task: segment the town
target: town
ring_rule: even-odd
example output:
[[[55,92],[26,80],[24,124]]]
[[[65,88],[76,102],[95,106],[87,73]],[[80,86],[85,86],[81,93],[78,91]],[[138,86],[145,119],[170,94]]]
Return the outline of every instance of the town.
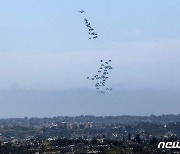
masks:
[[[66,153],[70,154],[77,153],[170,153],[180,153],[180,148],[172,149],[158,148],[158,142],[179,142],[180,136],[180,115],[165,115],[157,116],[153,115],[149,116],[109,116],[97,117],[88,115],[86,116],[82,115],[74,117],[61,116],[50,118],[22,118],[0,119],[0,153],[4,154],[9,153],[17,154],[36,153],[34,154]]]

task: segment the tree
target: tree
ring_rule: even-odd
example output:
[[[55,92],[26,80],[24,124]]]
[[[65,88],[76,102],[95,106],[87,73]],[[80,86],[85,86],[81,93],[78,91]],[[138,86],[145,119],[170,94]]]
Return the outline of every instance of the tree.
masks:
[[[135,138],[137,143],[140,144],[141,142],[140,135],[138,133]]]

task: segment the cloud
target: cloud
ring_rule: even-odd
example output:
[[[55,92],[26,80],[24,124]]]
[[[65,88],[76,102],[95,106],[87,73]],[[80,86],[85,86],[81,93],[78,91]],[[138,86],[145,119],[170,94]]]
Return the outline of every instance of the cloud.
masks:
[[[0,95],[0,111],[2,117],[10,117],[39,116],[37,117],[64,115],[80,115],[84,114],[101,115],[119,115],[128,114],[133,115],[168,114],[179,114],[179,103],[180,99],[179,94],[180,86],[179,59],[180,55],[179,51],[180,45],[179,40],[161,40],[154,42],[122,42],[108,50],[100,51],[90,51],[58,52],[23,52],[9,53],[1,52],[0,63],[1,76],[0,77],[1,86]],[[94,75],[98,69],[100,59],[112,59],[112,65],[114,69],[111,73],[108,83],[115,89],[112,93],[108,93],[104,95],[98,95],[94,89],[94,84],[86,80],[86,76]]]
[[[179,60],[180,54],[178,50],[180,47],[180,40],[161,40],[154,42],[120,42],[119,44],[108,50],[83,51],[65,52],[21,52],[9,53],[1,52],[0,63],[1,77],[0,75],[1,89],[10,89],[12,84],[16,84],[20,87],[28,89],[53,90],[67,89],[87,87],[92,87],[92,84],[86,80],[86,77],[96,74],[99,64],[99,59],[112,59],[112,67],[115,69],[111,72],[110,77],[109,84],[113,85],[122,84],[139,88],[146,87],[168,89],[176,89],[180,88],[180,84],[179,80],[180,76],[179,69],[180,62]]]
[[[26,116],[31,117],[48,117],[66,115],[66,116],[87,115],[95,115],[99,116],[106,115],[138,115],[163,114],[179,114],[179,105],[180,97],[178,93],[175,93],[163,91],[158,91],[150,89],[128,90],[117,90],[107,94],[103,95],[99,94],[94,90],[89,89],[85,89],[79,89],[56,91],[51,91],[29,90],[23,89],[3,91],[0,92],[0,106],[1,118],[8,117],[22,117]]]

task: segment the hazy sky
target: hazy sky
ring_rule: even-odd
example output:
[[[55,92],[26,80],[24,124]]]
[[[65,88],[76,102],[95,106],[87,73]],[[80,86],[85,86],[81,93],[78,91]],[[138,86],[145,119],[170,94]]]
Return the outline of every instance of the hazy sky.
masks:
[[[47,116],[92,114],[95,115],[123,115],[121,114],[136,115],[163,114],[178,114],[180,106],[180,37],[180,0],[175,0],[171,1],[167,0],[153,0],[149,1],[139,0],[115,0],[111,1],[107,0],[90,0],[92,1],[80,0],[73,1],[67,0],[31,0],[27,1],[21,0],[8,0],[0,2],[0,117]],[[108,85],[114,88],[113,92],[103,95],[98,95],[94,89],[94,84],[86,79],[86,76],[90,76],[95,74],[99,65],[99,59],[112,59],[112,66],[114,69],[111,73]],[[88,18],[94,28],[99,35],[99,39],[89,40],[86,27],[85,27],[82,16],[78,11],[82,9],[86,11],[84,15]]]

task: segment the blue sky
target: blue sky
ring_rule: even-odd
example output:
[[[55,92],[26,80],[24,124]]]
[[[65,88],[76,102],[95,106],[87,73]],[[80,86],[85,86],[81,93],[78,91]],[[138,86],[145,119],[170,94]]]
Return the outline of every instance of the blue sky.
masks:
[[[107,115],[136,114],[162,114],[179,113],[175,108],[170,109],[172,101],[180,107],[178,103],[180,99],[178,95],[180,88],[180,72],[179,68],[180,48],[180,1],[176,0],[171,1],[167,0],[153,0],[149,1],[139,0],[115,0],[111,1],[107,0],[93,0],[89,1],[83,0],[70,1],[70,0],[63,1],[33,0],[29,1],[17,0],[9,0],[0,2],[0,70],[1,74],[0,79],[0,103],[1,117],[22,116],[48,116],[61,114],[66,115],[78,115],[82,114]],[[112,59],[113,70],[108,84],[115,89],[112,95],[98,96],[93,88],[93,84],[85,79],[89,75],[94,75],[99,64],[99,59]],[[86,11],[84,15],[88,18],[94,28],[99,35],[98,40],[89,40],[86,27],[84,26],[82,15],[77,12],[82,9]],[[133,108],[137,106],[144,109],[139,112],[138,108],[135,110],[123,110],[118,112],[117,108],[122,108],[126,103]],[[37,104],[40,106],[45,100],[47,108],[39,112],[35,110]],[[77,110],[69,112],[69,108],[64,103],[65,101],[70,106],[77,103]],[[106,99],[107,110],[106,112],[100,107]],[[89,110],[85,107],[87,105],[91,108],[97,105],[96,110]],[[11,105],[18,106],[12,109],[11,114],[8,111]],[[156,109],[156,105],[160,106],[165,105],[165,107],[160,109]],[[149,105],[147,109],[143,103],[148,101]],[[52,107],[51,111],[46,112],[50,104]],[[10,99],[15,93],[16,95],[14,99]],[[57,99],[52,99],[52,92],[55,97]],[[46,95],[46,102],[42,93]],[[93,100],[88,98],[93,95]],[[84,106],[79,104],[85,102]],[[75,98],[72,101],[69,97]],[[112,105],[111,110],[107,109]],[[29,106],[33,107],[28,111]],[[60,111],[56,110],[59,106]],[[143,94],[148,97],[142,97]]]
[[[168,0],[160,1],[147,1],[139,0],[135,1],[131,0],[127,1],[120,1],[116,0],[112,1],[105,0],[95,1],[96,0],[88,1],[54,1],[50,2],[45,0],[29,1],[18,0],[16,1],[8,0],[1,2],[0,10],[0,19],[1,17],[0,31],[1,51],[14,52],[20,51],[25,52],[29,51],[58,52],[95,49],[110,48],[120,42],[133,41],[144,41],[164,39],[179,39],[179,29],[180,25],[179,18],[179,8],[180,2],[177,0],[170,2]],[[89,19],[100,35],[100,39],[97,43],[86,41],[86,31],[81,16],[77,11],[82,9],[86,10],[86,15]]]

